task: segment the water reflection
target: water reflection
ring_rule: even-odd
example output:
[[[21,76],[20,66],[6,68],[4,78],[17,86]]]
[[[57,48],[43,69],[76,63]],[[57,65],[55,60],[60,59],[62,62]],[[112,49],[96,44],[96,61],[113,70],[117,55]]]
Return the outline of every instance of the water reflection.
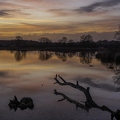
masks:
[[[97,81],[95,81],[91,78],[83,77],[85,78],[80,78],[79,80],[79,78],[75,80],[77,80],[81,83],[84,83],[88,85],[89,86],[90,86],[104,90],[112,92],[118,92],[119,91],[117,87],[117,90],[116,87],[113,85],[106,83],[100,82],[99,84],[95,82]]]
[[[41,61],[45,61],[51,59],[53,55],[53,53],[49,51],[40,51],[38,52],[39,54],[39,58]]]
[[[26,58],[27,51],[11,51],[12,54],[13,52],[15,60],[19,62],[22,60]]]
[[[88,51],[74,52],[70,53],[72,52],[66,52],[68,53],[64,52],[58,52],[44,51],[38,51],[38,58],[42,61],[46,61],[52,59],[53,55],[57,56],[56,57],[64,62],[68,60],[69,59],[73,58],[74,56],[78,56],[80,58],[80,62],[83,64],[90,64],[92,61],[93,57],[95,53],[93,52]],[[10,51],[11,54],[15,54],[14,55],[15,60],[19,62],[26,58],[26,56],[28,51]]]
[[[60,58],[63,62],[67,61],[68,57],[67,53],[55,52],[55,56],[56,55],[59,60]]]
[[[103,52],[99,52],[96,54],[96,58],[100,61],[102,61],[100,62],[110,70],[114,72],[115,76],[114,74],[113,80],[116,86],[117,86],[118,92],[120,89],[120,53],[119,52],[109,51],[105,51]]]
[[[120,91],[120,70],[116,70],[118,71],[115,71],[115,76],[113,78],[115,85],[117,85],[118,91]]]
[[[72,59],[74,56],[79,58],[80,59],[80,63],[90,65],[88,66],[93,67],[92,62],[93,58],[95,58],[102,63],[102,65],[106,66],[107,69],[113,71],[114,74],[113,81],[117,87],[117,88],[119,92],[120,86],[120,53],[118,52],[112,51],[114,52],[110,51],[97,51],[99,52],[93,51],[87,51],[75,52],[69,53],[71,52],[59,52],[43,51],[39,51],[37,52],[36,50],[36,52],[38,56],[39,60],[43,61],[47,61],[53,58],[53,56],[55,56],[62,61],[65,62],[69,59]],[[26,58],[27,52],[28,51],[11,51],[11,54],[15,54],[14,55],[15,60],[19,62]],[[97,86],[96,84],[95,86]]]
[[[56,55],[58,59],[62,60],[64,62],[68,60],[68,58],[74,58],[72,57],[76,55],[76,53],[71,53],[59,52],[55,52],[55,56]]]
[[[72,82],[77,78],[82,86],[89,86],[91,87],[93,91],[91,92],[95,99],[99,101],[99,100],[105,102],[101,104],[108,105],[111,109],[115,110],[118,108],[119,104],[119,92],[115,91],[116,87],[117,86],[113,84],[112,78],[114,71],[119,69],[118,65],[115,66],[114,63],[107,65],[110,67],[106,69],[105,68],[100,62],[101,61],[99,58],[99,62],[95,59],[94,52],[86,51],[70,53],[65,52],[61,52],[39,51],[31,51],[33,52],[26,51],[26,53],[27,57],[22,57],[21,61],[17,62],[15,62],[16,58],[14,58],[16,53],[20,56],[24,56],[23,53],[25,51],[12,51],[12,54],[8,51],[1,51],[0,62],[0,67],[1,69],[0,76],[1,104],[0,108],[5,110],[4,111],[9,107],[5,105],[7,104],[10,97],[16,95],[21,98],[24,96],[31,96],[35,101],[36,106],[37,104],[37,108],[33,111],[28,110],[27,112],[35,113],[34,114],[34,116],[36,116],[40,113],[41,113],[39,116],[44,113],[49,113],[53,114],[54,113],[54,108],[57,109],[56,104],[55,103],[54,94],[52,97],[53,83],[53,78],[54,74],[58,73],[65,76],[66,77]],[[71,91],[71,89],[67,88],[68,92],[68,93],[66,91],[66,87],[62,89],[62,93],[69,94],[68,95],[71,100],[74,96],[76,100],[79,96],[80,97],[83,102],[83,96],[77,94],[76,91]],[[56,110],[55,114],[60,113],[59,116],[61,115],[63,110],[61,104],[60,107],[58,111]],[[13,113],[12,117],[15,114],[12,112],[6,112],[3,114],[5,117],[5,114],[9,113],[8,117],[6,119],[10,117],[12,113]],[[73,112],[70,112],[70,116],[68,119],[72,119],[70,117],[75,115]],[[90,68],[87,66],[91,64],[95,67]],[[69,106],[65,105],[64,108],[69,110]],[[17,110],[19,110],[17,114],[21,113],[19,108],[17,106]],[[82,116],[83,115],[79,112],[81,114],[78,114],[78,118]],[[21,112],[24,113],[23,118],[26,116],[26,112]],[[94,117],[95,115],[90,112],[90,115]],[[43,113],[39,112],[42,108]],[[56,86],[56,89],[59,89],[59,86]],[[51,105],[48,109],[48,104]],[[11,110],[16,110],[16,108],[15,108]],[[84,119],[88,119],[86,117],[86,115]],[[56,120],[59,117],[55,117]],[[81,78],[86,78],[82,80],[81,79]],[[63,115],[66,116],[66,113]],[[98,119],[96,118],[91,118],[94,119]],[[52,112],[49,111],[53,110]],[[106,70],[109,69],[111,70]]]
[[[92,63],[93,56],[95,55],[95,52],[89,51],[81,51],[81,53],[80,51],[78,55],[80,58],[80,62],[83,64],[88,64]]]
[[[8,76],[8,72],[6,71],[1,71],[0,69],[0,77],[4,78]]]
[[[68,53],[68,57],[70,58],[74,58],[72,57],[76,55],[76,53]]]
[[[102,61],[100,62],[106,65],[109,65],[109,66],[106,67],[110,67],[110,64],[112,66],[116,67],[114,66],[116,65],[120,65],[120,53],[118,52],[116,52],[112,51],[114,52],[110,51],[106,51],[102,52],[98,52],[96,55],[96,58],[100,61]]]

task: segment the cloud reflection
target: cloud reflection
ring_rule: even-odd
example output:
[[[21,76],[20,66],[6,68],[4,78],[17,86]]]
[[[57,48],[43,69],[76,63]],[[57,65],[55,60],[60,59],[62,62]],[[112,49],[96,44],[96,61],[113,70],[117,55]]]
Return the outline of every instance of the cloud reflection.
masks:
[[[115,88],[117,87],[113,85],[108,83],[103,82],[102,84],[102,81],[97,83],[98,82],[95,82],[92,78],[88,78],[86,77],[84,78],[77,78],[74,80],[81,82],[79,83],[84,83],[90,86],[104,90],[112,92],[119,92],[117,88]]]
[[[8,72],[4,71],[0,71],[0,77],[4,78],[5,77],[9,77],[8,74]]]

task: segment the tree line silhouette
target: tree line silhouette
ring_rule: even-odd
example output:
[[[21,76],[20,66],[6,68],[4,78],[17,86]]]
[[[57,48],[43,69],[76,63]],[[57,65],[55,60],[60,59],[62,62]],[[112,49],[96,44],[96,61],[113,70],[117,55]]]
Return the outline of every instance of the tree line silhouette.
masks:
[[[116,40],[108,41],[110,40],[104,40],[94,41],[92,36],[88,34],[89,35],[85,35],[81,36],[80,40],[75,42],[76,41],[70,40],[72,39],[68,40],[66,39],[68,38],[64,37],[56,42],[54,42],[48,38],[47,37],[43,37],[38,40],[39,41],[28,40],[24,40],[21,36],[17,36],[16,39],[12,40],[0,40],[0,49],[17,50],[43,50],[60,51],[80,51],[82,49],[119,49],[120,45],[120,41]]]
[[[38,40],[39,41],[28,40],[24,40],[21,36],[17,36],[16,39],[12,40],[0,40],[0,49],[3,50],[42,50],[59,51],[71,51],[69,52],[76,51],[80,51],[82,49],[112,49],[119,50],[120,46],[120,41],[116,40],[110,40],[112,41],[106,40],[104,40],[94,41],[92,36],[88,34],[89,35],[85,35],[81,36],[80,40],[75,42],[76,41],[70,40],[72,39],[68,40],[66,39],[68,38],[64,37],[56,42],[54,42],[48,38],[47,37],[43,37]]]
[[[118,31],[115,32],[114,36],[114,40],[102,40],[94,41],[92,35],[89,34],[83,35],[79,38],[81,39],[77,41],[75,39],[75,41],[71,39],[69,39],[66,37],[65,36],[55,42],[51,40],[47,37],[42,37],[37,40],[38,41],[29,40],[25,40],[20,36],[16,36],[16,38],[12,40],[0,40],[0,49],[18,50],[41,50],[45,49],[43,50],[60,51],[80,51],[82,49],[112,49],[119,50],[120,46],[120,24],[119,27]]]
[[[114,36],[114,40],[108,41],[110,40],[102,40],[94,41],[92,35],[89,34],[83,35],[79,38],[81,39],[75,42],[74,40],[70,39],[69,39],[66,37],[65,36],[55,42],[51,40],[47,37],[42,37],[37,40],[38,41],[29,40],[25,40],[20,36],[16,36],[15,39],[11,40],[0,40],[0,48],[1,50],[5,49],[10,50],[41,50],[45,49],[43,50],[61,51],[78,51],[82,49],[115,49],[119,50],[120,46],[120,24],[119,27],[117,31],[115,32]]]

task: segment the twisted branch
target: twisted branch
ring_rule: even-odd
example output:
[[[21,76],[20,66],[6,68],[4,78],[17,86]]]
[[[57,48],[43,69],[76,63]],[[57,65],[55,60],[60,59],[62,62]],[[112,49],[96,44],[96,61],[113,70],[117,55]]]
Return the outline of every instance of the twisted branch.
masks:
[[[91,105],[95,107],[98,107],[98,105],[94,102],[90,94],[90,92],[89,91],[90,89],[88,86],[86,90],[85,88],[79,85],[78,81],[76,82],[76,84],[74,84],[70,82],[66,82],[61,76],[57,75],[55,76],[55,78],[54,78],[56,82],[54,84],[59,84],[59,85],[65,86],[66,85],[70,86],[81,91],[85,94],[85,97],[86,97],[86,104],[87,104],[91,106]],[[60,80],[57,79],[60,78]],[[60,80],[62,80],[60,81]],[[62,82],[61,81],[62,81]]]
[[[102,106],[97,105],[97,102],[96,104],[94,100],[93,100],[89,91],[90,91],[90,88],[89,87],[85,88],[79,85],[78,81],[77,80],[76,84],[74,84],[70,82],[68,82],[61,77],[62,76],[56,75],[55,78],[54,78],[56,82],[53,84],[58,84],[62,86],[71,86],[71,87],[79,90],[84,93],[84,94],[86,98],[85,104],[82,104],[76,101],[69,98],[69,97],[62,93],[58,92],[56,91],[58,90],[54,90],[54,94],[57,95],[59,95],[63,97],[63,99],[57,101],[60,101],[58,102],[65,100],[66,100],[71,103],[76,105],[76,108],[78,108],[78,107],[83,109],[89,111],[90,108],[97,108],[102,110],[103,111],[109,111],[107,112],[111,113],[111,120],[113,120],[113,116],[114,117],[118,120],[120,120],[120,111],[119,109],[115,112],[111,110],[111,109],[104,105]]]

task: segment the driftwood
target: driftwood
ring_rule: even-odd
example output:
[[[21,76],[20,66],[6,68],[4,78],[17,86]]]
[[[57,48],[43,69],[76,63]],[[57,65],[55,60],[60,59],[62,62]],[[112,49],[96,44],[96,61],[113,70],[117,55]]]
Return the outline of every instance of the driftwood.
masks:
[[[9,105],[8,103],[9,108],[14,110],[15,111],[18,109],[16,108],[20,108],[22,110],[27,109],[27,108],[32,110],[34,107],[33,100],[31,98],[27,97],[22,98],[19,102],[17,98],[15,95],[13,100],[10,100]]]
[[[57,101],[61,101],[66,100],[71,103],[76,105],[76,108],[81,108],[85,110],[89,111],[89,109],[93,108],[97,108],[103,111],[109,111],[107,112],[111,113],[111,120],[113,120],[114,116],[117,120],[120,120],[120,111],[119,109],[115,112],[111,110],[111,109],[104,105],[103,106],[99,106],[92,98],[91,94],[90,93],[90,89],[89,87],[85,88],[79,85],[78,81],[77,80],[76,84],[74,84],[70,82],[68,82],[61,77],[62,76],[56,75],[54,79],[55,79],[56,82],[53,84],[58,84],[62,86],[70,86],[81,91],[82,92],[83,92],[86,98],[86,102],[85,100],[84,104],[81,103],[74,100],[73,100],[64,94],[59,92],[56,91],[58,90],[54,90],[54,94],[57,95],[59,95],[63,97],[63,99]]]

